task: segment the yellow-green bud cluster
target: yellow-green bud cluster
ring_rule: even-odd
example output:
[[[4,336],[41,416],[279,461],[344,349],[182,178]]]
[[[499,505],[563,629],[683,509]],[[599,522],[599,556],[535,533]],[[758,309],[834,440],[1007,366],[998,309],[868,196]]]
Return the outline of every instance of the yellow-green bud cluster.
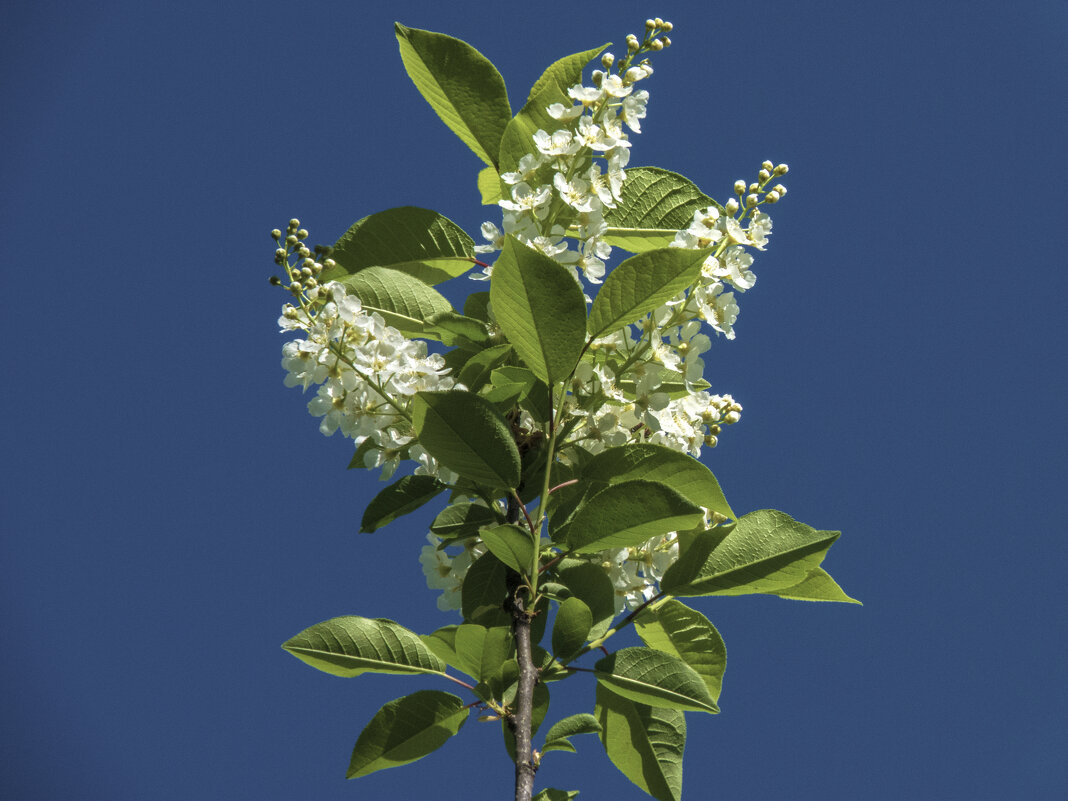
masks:
[[[275,229],[270,232],[271,237],[280,244],[274,255],[274,263],[285,270],[286,277],[273,276],[269,279],[272,285],[285,287],[294,297],[303,300],[302,304],[310,302],[314,303],[318,297],[320,288],[320,276],[322,272],[336,266],[333,259],[327,258],[332,248],[315,245],[314,252],[305,244],[310,232],[300,226],[300,221],[294,218],[289,221],[285,232]]]

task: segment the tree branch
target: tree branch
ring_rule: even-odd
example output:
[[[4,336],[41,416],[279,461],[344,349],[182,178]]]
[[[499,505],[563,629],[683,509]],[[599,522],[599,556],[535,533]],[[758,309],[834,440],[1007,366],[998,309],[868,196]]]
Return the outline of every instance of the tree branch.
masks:
[[[510,717],[509,724],[515,737],[515,801],[531,801],[536,770],[532,756],[532,713],[534,688],[538,680],[538,673],[532,659],[531,636],[531,612],[527,608],[526,588],[520,584],[518,574],[510,583],[508,601],[512,617],[519,671],[514,713]],[[507,518],[509,522],[517,522],[521,505],[516,498],[509,498]]]

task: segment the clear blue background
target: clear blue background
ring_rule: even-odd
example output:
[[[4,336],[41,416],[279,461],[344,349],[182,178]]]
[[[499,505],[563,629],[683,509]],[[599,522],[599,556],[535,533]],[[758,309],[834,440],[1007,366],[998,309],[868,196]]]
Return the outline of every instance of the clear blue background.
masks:
[[[742,298],[737,341],[718,340],[706,360],[712,386],[745,404],[743,419],[706,458],[738,510],[775,506],[812,525],[844,531],[825,565],[865,607],[789,603],[764,597],[698,601],[723,632],[730,655],[720,717],[691,715],[684,784],[687,799],[1059,799],[1068,796],[1065,667],[1065,302],[1068,10],[1062,2],[590,3],[112,3],[23,2],[7,12],[0,62],[0,216],[5,232],[2,540],[0,544],[0,797],[14,799],[498,799],[510,797],[511,777],[496,727],[471,721],[457,740],[417,765],[346,783],[344,773],[354,738],[381,703],[414,689],[403,677],[332,678],[309,670],[278,647],[306,625],[343,613],[392,617],[421,632],[454,621],[436,610],[416,559],[431,511],[361,536],[357,521],[378,482],[345,470],[351,445],[320,436],[299,392],[283,388],[270,229],[298,215],[317,241],[330,242],[360,216],[402,204],[435,207],[472,232],[495,211],[480,208],[473,180],[480,163],[440,123],[403,74],[391,22],[448,32],[473,43],[503,71],[516,106],[550,60],[627,35],[655,14],[675,22],[674,47],[656,59],[649,112],[631,162],[675,168],[721,199],[766,158],[792,165],[769,251],[757,258],[758,285]],[[538,784],[583,789],[583,799],[642,798],[587,736],[578,754],[547,758]],[[590,705],[593,688],[577,678],[555,697],[552,719]]]

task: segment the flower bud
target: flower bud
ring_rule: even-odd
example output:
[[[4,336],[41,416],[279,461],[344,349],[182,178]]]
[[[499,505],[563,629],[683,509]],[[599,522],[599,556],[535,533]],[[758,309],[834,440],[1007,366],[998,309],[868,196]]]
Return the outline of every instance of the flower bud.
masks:
[[[661,40],[655,39],[649,43],[649,47],[654,51],[658,51],[662,50],[664,46]]]
[[[288,245],[296,245],[299,241],[295,234],[291,234],[286,237],[286,241]]]
[[[299,229],[296,233],[298,239],[302,240],[306,238],[310,233],[305,229]]]
[[[788,192],[785,186],[781,184],[777,184],[773,189],[775,191],[781,196],[785,195]]]
[[[758,191],[759,187],[758,183],[754,182],[749,185],[749,187],[748,191],[752,193]]]
[[[270,234],[273,239],[277,241],[281,239],[282,233],[279,229],[273,229]]]
[[[282,284],[281,280],[278,276],[272,275],[269,279],[269,283],[273,286],[281,286]]]
[[[762,163],[763,169],[769,171],[773,170],[774,166],[772,162],[767,160]]]
[[[294,281],[289,285],[289,289],[294,295],[299,295],[302,289],[302,286],[300,282]]]
[[[744,194],[746,190],[746,183],[742,180],[737,180],[734,185],[734,193],[740,196]]]
[[[323,263],[323,267],[326,269],[332,269],[337,266],[336,261],[331,258],[327,258]]]
[[[656,21],[650,18],[645,21],[645,25],[646,29],[651,30],[656,27]]]
[[[311,269],[315,263],[313,259],[309,257],[303,259],[302,266],[305,269]]]
[[[774,169],[774,172],[779,175],[783,175],[787,173],[789,168],[785,163],[777,165]]]
[[[759,201],[758,194],[752,193],[745,198],[745,202],[747,207],[753,207],[757,205]]]
[[[658,28],[663,26],[664,22],[665,21],[661,18],[657,17],[653,19],[654,23],[654,25]]]
[[[713,435],[706,436],[704,441],[706,446],[713,448],[718,444],[718,438]]]
[[[661,28],[664,32],[671,32],[673,29],[673,24],[668,21],[662,21]]]
[[[726,212],[732,216],[736,214],[739,208],[739,202],[734,198],[730,198],[725,205]]]
[[[300,223],[299,219],[293,218],[288,222],[288,228],[292,231],[296,231],[300,227]]]
[[[771,177],[771,173],[766,169],[761,169],[758,174],[758,177],[762,183],[769,181]]]
[[[308,257],[311,255],[311,251],[306,247],[302,247],[297,251],[299,256],[303,259]]]
[[[603,55],[601,61],[602,66],[607,70],[611,68],[614,62],[615,58],[612,53],[608,52]]]
[[[301,275],[309,279],[312,275],[312,269],[309,267],[303,267],[300,271]]]
[[[672,42],[669,37],[664,36],[659,39],[662,43],[664,48],[670,47]]]
[[[739,422],[740,418],[740,413],[736,411],[730,411],[724,419],[726,424],[731,425]]]
[[[780,199],[780,195],[776,190],[772,190],[767,193],[765,197],[765,201],[770,204],[776,203]]]
[[[285,259],[287,252],[284,248],[278,248],[275,252],[276,259]]]

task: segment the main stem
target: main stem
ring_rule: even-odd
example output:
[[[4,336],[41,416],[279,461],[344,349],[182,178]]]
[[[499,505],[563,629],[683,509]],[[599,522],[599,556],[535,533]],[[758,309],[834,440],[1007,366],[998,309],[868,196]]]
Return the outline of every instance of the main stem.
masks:
[[[532,737],[532,712],[534,688],[539,677],[532,658],[531,637],[531,626],[532,612],[526,607],[529,599],[516,574],[516,579],[509,583],[509,596],[517,654],[519,672],[514,713],[509,717],[508,724],[511,728],[515,739],[515,801],[531,801],[536,770],[533,760]],[[509,498],[507,517],[509,522],[517,522],[520,514],[519,502],[513,498]]]

